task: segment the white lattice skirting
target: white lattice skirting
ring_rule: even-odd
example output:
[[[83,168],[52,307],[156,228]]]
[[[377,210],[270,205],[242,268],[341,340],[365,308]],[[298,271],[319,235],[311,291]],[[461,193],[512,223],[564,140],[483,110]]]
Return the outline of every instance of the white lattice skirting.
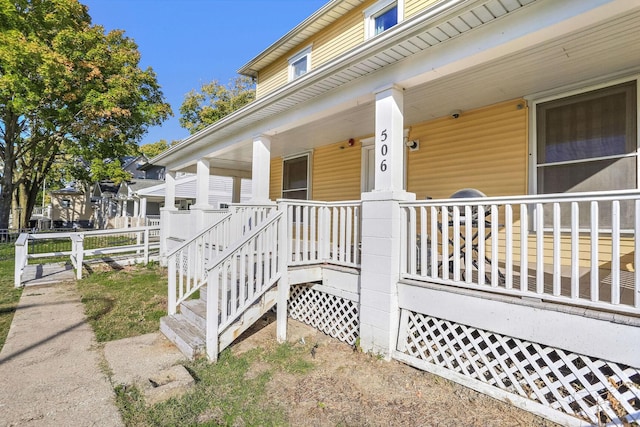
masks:
[[[359,321],[358,304],[348,299],[316,290],[307,285],[295,285],[291,287],[288,310],[290,317],[318,329],[326,334],[350,345],[354,345],[359,334]]]
[[[516,395],[595,424],[640,424],[640,371],[634,368],[499,334],[405,310],[402,311],[398,351],[418,360],[439,366]]]

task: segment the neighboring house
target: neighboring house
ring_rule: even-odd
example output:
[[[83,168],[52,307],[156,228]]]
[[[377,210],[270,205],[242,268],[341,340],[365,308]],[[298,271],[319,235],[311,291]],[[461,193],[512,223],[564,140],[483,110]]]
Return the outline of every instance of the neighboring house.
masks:
[[[209,195],[207,200],[209,205],[214,209],[226,208],[233,203],[248,202],[251,197],[251,179],[241,178],[235,180],[230,177],[211,175],[209,177]],[[175,190],[175,207],[182,210],[188,209],[195,204],[197,189],[197,176],[189,174],[180,177],[176,179]],[[141,199],[147,199],[149,204],[153,203],[164,206],[166,185],[163,181],[161,184],[145,188],[137,191],[137,196]]]
[[[60,190],[53,190],[50,192],[51,200],[51,224],[53,228],[94,228],[94,211],[88,191],[70,185]]]
[[[160,180],[164,181],[165,173],[165,169],[163,166],[155,165],[147,162],[137,167],[139,170],[144,172],[144,178],[147,179]]]
[[[91,198],[91,203],[95,206],[96,228],[103,229],[108,226],[109,219],[118,215],[120,206],[116,198],[120,185],[109,181],[103,181],[94,184],[92,189]]]
[[[145,172],[140,168],[148,163],[147,157],[143,155],[138,156],[128,156],[123,158],[122,169],[130,173],[131,175],[131,179],[143,179],[147,178]]]
[[[185,299],[207,282],[210,310],[205,324],[206,352],[211,359],[261,313],[278,303],[278,338],[285,339],[287,313],[362,349],[428,370],[567,425],[640,423],[640,219],[638,111],[640,64],[640,2],[627,0],[333,0],[240,68],[239,73],[256,78],[258,99],[150,160],[166,167],[165,207],[161,211],[161,253],[169,267],[169,315],[160,328],[186,351],[189,343],[176,332],[194,301]],[[251,206],[232,208],[229,217],[210,215],[210,174],[252,177]],[[188,213],[176,208],[177,173],[196,172],[196,198]]]

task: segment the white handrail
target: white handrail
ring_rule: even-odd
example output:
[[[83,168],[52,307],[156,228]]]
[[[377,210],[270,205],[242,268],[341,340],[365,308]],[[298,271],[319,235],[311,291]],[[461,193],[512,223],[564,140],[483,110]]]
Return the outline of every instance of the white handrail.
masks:
[[[28,263],[28,259],[27,255],[28,251],[28,245],[29,233],[21,233],[15,243],[15,252],[14,275],[14,287],[19,288],[22,283],[22,276],[24,269]]]
[[[219,350],[219,334],[226,328],[242,313],[257,300],[274,284],[279,280],[283,273],[282,269],[283,263],[279,262],[279,249],[283,242],[282,230],[283,212],[278,211],[273,213],[241,240],[232,245],[207,268],[208,285],[207,290],[206,343],[207,356],[211,360],[216,360]]]

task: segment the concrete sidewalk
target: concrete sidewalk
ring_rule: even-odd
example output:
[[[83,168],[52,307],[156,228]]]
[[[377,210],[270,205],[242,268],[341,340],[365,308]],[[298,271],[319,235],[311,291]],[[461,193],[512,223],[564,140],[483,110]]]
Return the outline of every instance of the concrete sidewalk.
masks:
[[[54,285],[25,288],[22,295],[5,344],[0,354],[0,426],[123,426],[120,415],[115,405],[113,389],[101,366],[105,366],[101,351],[97,347],[94,334],[84,314],[84,309],[74,283],[59,283]]]

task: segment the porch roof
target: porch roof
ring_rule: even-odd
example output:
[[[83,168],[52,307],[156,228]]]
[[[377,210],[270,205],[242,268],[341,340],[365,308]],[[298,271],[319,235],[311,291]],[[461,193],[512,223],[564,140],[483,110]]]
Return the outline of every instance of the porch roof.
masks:
[[[211,166],[250,171],[252,138],[261,133],[272,139],[272,157],[291,154],[334,142],[371,135],[374,127],[374,90],[389,84],[397,84],[405,88],[404,109],[406,126],[446,115],[453,109],[465,110],[622,72],[631,73],[640,55],[640,4],[624,0],[569,0],[561,3],[543,0],[507,1],[477,1],[439,2],[439,8],[414,17],[272,93],[259,99],[190,137],[150,161],[177,170],[193,171],[197,158],[210,157]]]

